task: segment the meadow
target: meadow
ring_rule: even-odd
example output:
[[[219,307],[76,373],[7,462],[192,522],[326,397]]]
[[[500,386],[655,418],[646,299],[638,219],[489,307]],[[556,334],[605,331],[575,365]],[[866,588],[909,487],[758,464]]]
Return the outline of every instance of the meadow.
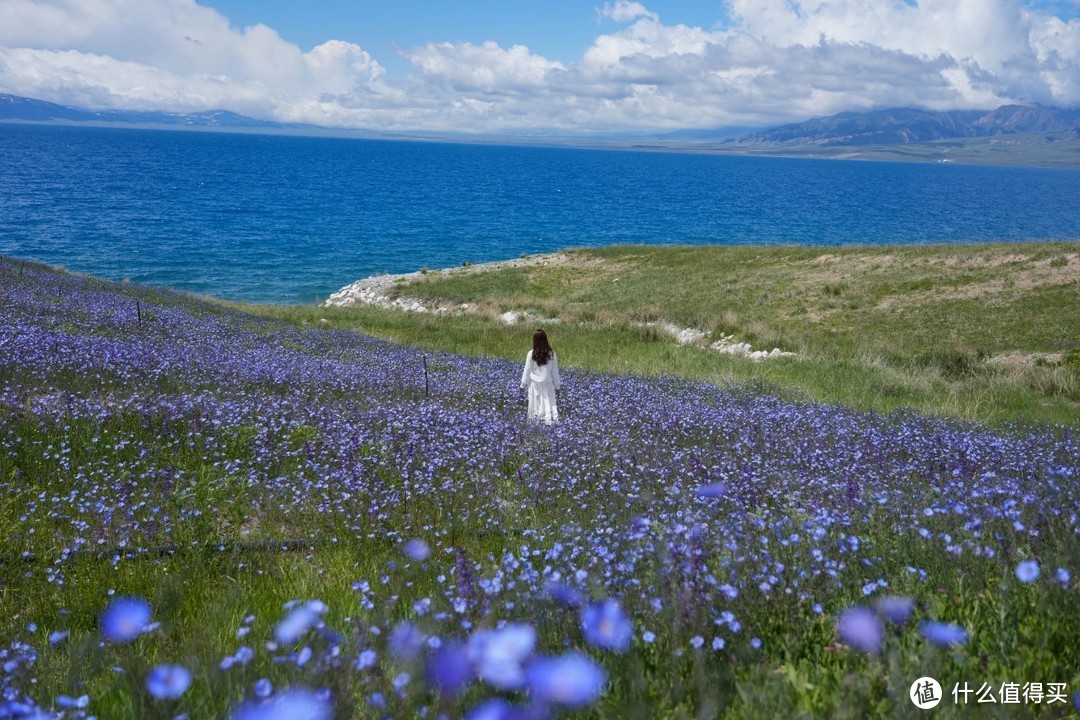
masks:
[[[897,408],[910,388],[875,406],[869,388],[851,408],[828,400],[849,397],[788,360],[757,364],[731,359],[722,377],[705,349],[677,347],[629,324],[630,308],[613,318],[588,317],[606,305],[580,300],[580,332],[611,338],[618,375],[565,348],[560,424],[529,426],[517,388],[521,332],[484,317],[412,318],[374,309],[260,308],[257,312],[160,290],[78,276],[4,259],[0,275],[0,718],[544,718],[919,717],[908,691],[917,677],[936,677],[944,694],[937,716],[1063,717],[1080,708],[1080,584],[1080,445],[1070,391],[1023,397],[987,426],[937,402],[938,417]],[[724,324],[814,356],[823,330],[775,328],[753,314],[765,299],[732,309]],[[1035,336],[1077,321],[1039,304],[1046,326],[1017,328],[1007,350],[1043,350]],[[835,331],[829,351],[866,375],[853,329]],[[399,344],[353,331],[364,320],[373,332],[451,344],[473,355]],[[686,296],[672,320],[705,324],[688,282],[655,291]],[[939,368],[937,359],[890,358],[883,348],[882,367]],[[853,276],[835,295],[837,320],[859,312],[843,299],[860,280]],[[996,331],[955,320],[956,332],[985,333],[990,351]],[[766,374],[785,366],[797,382],[782,387]],[[1058,422],[1034,421],[1041,402]],[[1069,374],[1067,346],[1060,366],[1038,369]],[[659,372],[666,352],[674,371]]]
[[[1018,422],[1075,424],[1080,418],[1080,244],[1024,243],[838,247],[752,246],[623,246],[565,251],[549,264],[489,270],[483,266],[450,273],[432,272],[394,287],[392,294],[452,308],[468,302],[471,311],[427,316],[372,307],[248,306],[252,312],[298,322],[352,328],[423,348],[518,360],[534,324],[546,324],[565,364],[592,370],[653,376],[672,375],[718,383],[748,383],[788,399],[818,401],[883,412],[904,408],[935,416],[967,419],[998,427]],[[796,352],[800,359],[762,362],[716,354],[706,346],[727,334],[756,348]],[[679,347],[660,326],[663,322],[708,333],[706,342]],[[537,319],[509,326],[498,316],[512,310]]]

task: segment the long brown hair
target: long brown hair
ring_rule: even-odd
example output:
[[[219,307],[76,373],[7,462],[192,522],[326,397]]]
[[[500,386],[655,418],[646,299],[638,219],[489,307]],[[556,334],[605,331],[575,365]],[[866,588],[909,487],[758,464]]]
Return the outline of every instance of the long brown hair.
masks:
[[[536,364],[541,366],[545,365],[555,352],[549,343],[546,333],[543,329],[537,329],[533,335],[533,340],[532,359]]]

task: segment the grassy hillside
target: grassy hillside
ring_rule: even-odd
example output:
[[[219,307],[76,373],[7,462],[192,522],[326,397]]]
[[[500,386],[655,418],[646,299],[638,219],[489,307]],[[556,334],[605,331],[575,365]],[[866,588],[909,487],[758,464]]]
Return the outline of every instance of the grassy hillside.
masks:
[[[435,317],[369,308],[261,308],[257,313],[357,329],[428,348],[514,359],[524,356],[531,326],[506,326],[497,316],[511,309],[561,321],[548,327],[564,364],[587,369],[757,383],[785,395],[884,411],[902,407],[994,424],[1016,421],[1075,423],[1080,417],[1080,246],[1075,243],[830,248],[772,247],[658,247],[626,246],[572,251],[548,265],[451,274],[433,273],[397,287],[395,293],[437,303],[470,303],[477,313]],[[757,363],[712,352],[704,347],[678,347],[665,332],[641,324],[659,321],[709,332],[711,341],[728,334],[766,350],[778,347],[802,357]]]
[[[934,676],[946,694],[937,717],[966,717],[970,708],[952,704],[953,687],[1043,684],[1044,698],[1004,709],[1028,717],[1058,717],[1079,700],[1080,660],[1075,618],[1080,617],[1080,435],[1063,427],[989,428],[906,413],[882,415],[831,405],[792,402],[746,387],[565,370],[558,425],[527,426],[516,386],[519,362],[419,351],[332,327],[274,320],[169,292],[84,278],[0,258],[0,717],[272,720],[435,717],[744,718],[916,718],[907,694],[914,678]],[[478,317],[441,335],[479,350],[493,338]],[[375,317],[391,328],[397,316],[339,314],[335,323]],[[613,356],[635,357],[632,345],[612,345]]]

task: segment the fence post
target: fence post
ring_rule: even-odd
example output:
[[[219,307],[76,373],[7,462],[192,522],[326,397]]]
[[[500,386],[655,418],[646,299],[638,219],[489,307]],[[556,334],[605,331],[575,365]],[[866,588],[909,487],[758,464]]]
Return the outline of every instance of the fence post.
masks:
[[[429,398],[429,383],[427,363],[427,358],[425,353],[422,357],[423,359],[423,364],[425,384],[425,398]]]
[[[141,305],[138,299],[136,304],[137,316],[137,322],[140,327],[142,323],[141,312]]]

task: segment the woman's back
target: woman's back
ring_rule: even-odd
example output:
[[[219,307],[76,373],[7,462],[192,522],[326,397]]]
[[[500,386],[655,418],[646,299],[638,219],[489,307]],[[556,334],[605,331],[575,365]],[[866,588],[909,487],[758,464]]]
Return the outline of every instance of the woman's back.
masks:
[[[528,417],[550,423],[558,420],[558,411],[556,402],[555,391],[561,384],[556,355],[547,340],[546,333],[541,329],[534,333],[533,348],[528,352],[522,374],[521,387],[523,391],[528,390]]]

